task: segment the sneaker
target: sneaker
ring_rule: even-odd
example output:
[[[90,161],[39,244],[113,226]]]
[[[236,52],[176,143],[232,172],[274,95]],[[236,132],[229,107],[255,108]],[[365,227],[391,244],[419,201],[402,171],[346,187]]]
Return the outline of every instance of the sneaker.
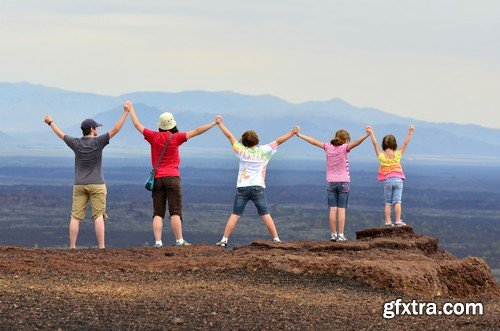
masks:
[[[337,237],[337,240],[338,242],[343,241],[347,241],[347,238],[343,235],[339,234]]]
[[[188,246],[192,245],[188,242],[184,240],[185,241],[178,243],[180,242],[176,242],[175,246]]]
[[[216,243],[216,246],[218,246],[226,248],[227,246],[227,242],[223,241],[220,241]]]
[[[389,227],[394,227],[394,224],[390,223],[385,223],[385,225],[383,226],[387,227],[391,228]]]
[[[397,221],[395,222],[395,226],[399,227],[402,226],[406,226],[407,224],[402,221],[404,220],[399,220],[401,221]]]
[[[332,234],[331,237],[330,241],[335,242],[338,240],[338,235],[336,234]]]
[[[283,242],[279,239],[273,239],[273,242],[276,243],[280,243]]]
[[[155,248],[159,248],[164,247],[162,246],[164,245],[155,243],[153,247]]]

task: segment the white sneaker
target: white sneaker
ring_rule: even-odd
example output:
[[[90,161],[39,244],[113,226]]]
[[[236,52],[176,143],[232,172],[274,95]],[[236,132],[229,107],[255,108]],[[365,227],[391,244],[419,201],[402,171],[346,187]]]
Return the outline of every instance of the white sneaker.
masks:
[[[343,241],[347,241],[347,239],[343,234],[339,234],[337,238],[338,243],[339,242]]]
[[[218,246],[226,248],[227,246],[227,242],[225,241],[220,241],[216,243],[216,246]]]
[[[280,243],[283,242],[279,239],[273,239],[273,242],[276,243]]]
[[[400,221],[396,221],[395,224],[396,227],[404,226],[408,225],[402,221],[404,220],[398,220]]]
[[[334,242],[338,241],[338,235],[336,234],[332,234],[330,240],[330,241]]]

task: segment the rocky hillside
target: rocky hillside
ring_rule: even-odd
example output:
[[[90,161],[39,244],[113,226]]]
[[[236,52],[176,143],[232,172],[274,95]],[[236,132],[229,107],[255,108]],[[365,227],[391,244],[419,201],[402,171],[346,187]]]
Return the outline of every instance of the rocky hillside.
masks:
[[[344,329],[393,328],[498,329],[500,325],[500,290],[488,266],[479,258],[458,259],[447,252],[438,249],[438,239],[415,234],[411,227],[389,229],[381,228],[358,231],[356,240],[339,243],[302,241],[276,244],[261,241],[231,250],[210,246],[115,249],[102,250],[84,249],[74,251],[0,247],[0,329],[225,329]],[[391,319],[383,319],[383,304],[398,298],[406,302],[416,299],[420,302],[436,302],[438,306],[448,302],[483,302],[485,314],[481,316],[397,316]]]

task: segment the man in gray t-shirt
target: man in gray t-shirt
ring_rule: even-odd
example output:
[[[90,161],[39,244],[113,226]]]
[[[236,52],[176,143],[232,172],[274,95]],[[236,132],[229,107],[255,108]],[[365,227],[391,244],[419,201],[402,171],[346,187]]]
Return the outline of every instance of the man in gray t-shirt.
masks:
[[[69,227],[70,249],[76,248],[76,242],[78,234],[80,222],[84,220],[86,209],[90,199],[92,207],[92,218],[95,224],[95,231],[99,248],[105,248],[105,229],[104,222],[106,218],[106,197],[107,191],[103,177],[102,166],[102,152],[105,146],[109,144],[110,139],[118,133],[122,127],[130,110],[131,104],[128,100],[124,105],[124,110],[121,116],[110,131],[102,135],[98,135],[98,127],[103,126],[92,119],[85,119],[81,124],[83,136],[79,138],[68,136],[53,122],[51,116],[47,115],[44,118],[45,123],[51,127],[56,135],[64,141],[73,151],[75,155],[75,175],[73,189],[73,198],[70,225]]]
[[[75,185],[96,184],[104,184],[104,181],[102,169],[102,152],[105,146],[109,144],[110,136],[109,132],[95,137],[84,136],[81,138],[77,138],[65,135],[63,139],[66,144],[75,152],[75,174],[74,183]],[[98,126],[101,124],[94,123]]]

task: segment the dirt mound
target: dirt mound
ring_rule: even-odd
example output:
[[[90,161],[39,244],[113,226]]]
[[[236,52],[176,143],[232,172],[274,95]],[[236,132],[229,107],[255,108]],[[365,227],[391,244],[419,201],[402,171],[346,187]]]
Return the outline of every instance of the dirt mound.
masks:
[[[408,295],[427,297],[449,296],[459,298],[487,295],[495,296],[500,294],[494,275],[482,259],[476,258],[457,259],[450,253],[439,250],[437,238],[415,234],[410,226],[405,227],[368,229],[356,232],[357,240],[333,243],[292,242],[280,244],[265,242],[255,242],[251,245],[236,249],[237,255],[242,255],[246,257],[245,265],[252,270],[265,269],[269,268],[296,274],[329,274],[338,276],[380,289],[386,289]],[[256,249],[269,251],[269,254],[255,254]]]
[[[296,241],[276,244],[260,241],[230,250],[212,246],[196,245],[188,247],[141,248],[96,250],[92,249],[75,250],[33,249],[13,247],[0,247],[0,329],[73,328],[79,329],[126,328],[160,329],[257,328],[299,329],[332,328],[332,321],[353,328],[409,327],[414,328],[444,327],[449,329],[477,327],[498,328],[500,290],[489,267],[479,258],[458,259],[449,253],[438,249],[438,239],[415,234],[411,227],[368,229],[357,232],[357,239],[345,242],[324,242]],[[464,299],[484,302],[489,315],[474,319],[458,317],[405,319],[389,322],[380,317],[382,304],[399,296],[437,301]]]

